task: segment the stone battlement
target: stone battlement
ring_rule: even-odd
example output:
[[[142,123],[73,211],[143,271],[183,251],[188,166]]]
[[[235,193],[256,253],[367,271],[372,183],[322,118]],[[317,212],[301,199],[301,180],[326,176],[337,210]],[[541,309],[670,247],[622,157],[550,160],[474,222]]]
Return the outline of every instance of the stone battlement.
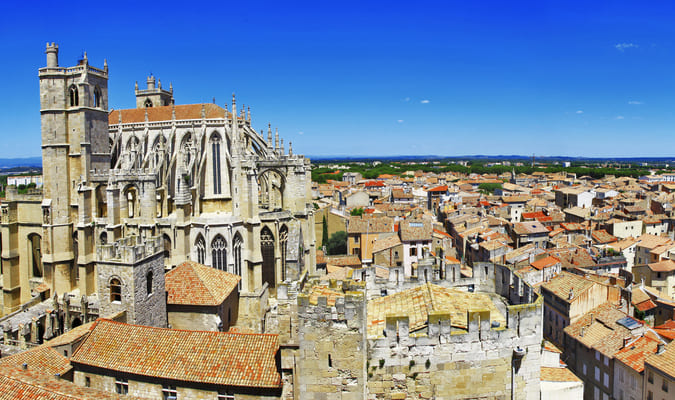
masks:
[[[163,242],[161,237],[157,236],[143,239],[139,236],[130,236],[120,239],[113,243],[104,245],[97,245],[97,261],[115,262],[129,264],[134,264],[139,262],[162,251],[163,251]]]

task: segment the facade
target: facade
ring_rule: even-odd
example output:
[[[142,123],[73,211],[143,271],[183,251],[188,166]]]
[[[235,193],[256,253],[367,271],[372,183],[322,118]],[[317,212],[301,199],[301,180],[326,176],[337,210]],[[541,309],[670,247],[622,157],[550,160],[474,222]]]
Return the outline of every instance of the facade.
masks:
[[[175,105],[172,88],[166,90],[150,76],[145,90],[136,89],[137,109],[109,111],[107,62],[102,69],[90,66],[86,56],[74,67],[59,67],[57,44],[47,44],[47,66],[39,70],[44,174],[43,195],[19,195],[9,189],[7,201],[3,202],[1,219],[3,282],[2,308],[4,315],[17,310],[21,305],[34,300],[34,291],[46,291],[49,297],[77,291],[84,296],[99,294],[101,315],[133,309],[132,303],[143,301],[146,316],[129,313],[129,322],[166,326],[166,320],[148,320],[149,316],[166,314],[158,299],[163,291],[165,267],[169,269],[188,259],[241,276],[240,297],[251,328],[259,331],[268,293],[286,279],[296,279],[305,267],[315,265],[314,229],[309,160],[294,154],[268,126],[266,139],[252,127],[250,109],[239,112],[233,95],[231,111],[214,104]]]

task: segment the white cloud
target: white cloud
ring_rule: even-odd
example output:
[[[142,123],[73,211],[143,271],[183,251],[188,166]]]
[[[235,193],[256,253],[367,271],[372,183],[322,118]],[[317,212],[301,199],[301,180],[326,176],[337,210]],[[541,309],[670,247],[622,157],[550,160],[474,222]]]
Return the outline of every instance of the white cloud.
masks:
[[[644,104],[640,101],[628,101],[628,104],[631,105],[639,105]]]
[[[410,97],[405,97],[403,101],[408,102],[410,101]]]
[[[400,119],[396,121],[399,123],[403,123],[405,121],[401,119]]]
[[[420,102],[422,104],[427,104],[431,101],[425,99]]]
[[[619,120],[623,120],[624,118],[625,117],[620,115],[615,118],[615,119]]]
[[[577,109],[576,114],[582,114],[585,112],[582,110],[578,110]]]
[[[304,135],[304,132],[303,131],[299,131],[298,134],[299,135]]]
[[[632,43],[619,43],[615,45],[615,47],[616,49],[623,52],[625,50],[631,48],[636,48],[640,47],[636,44]]]

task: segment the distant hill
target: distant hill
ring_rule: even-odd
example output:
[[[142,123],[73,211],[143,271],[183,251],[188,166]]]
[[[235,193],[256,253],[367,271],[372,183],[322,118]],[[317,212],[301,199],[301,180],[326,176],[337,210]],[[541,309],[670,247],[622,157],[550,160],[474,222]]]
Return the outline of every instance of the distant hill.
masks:
[[[41,168],[42,164],[42,157],[29,157],[27,158],[0,158],[0,169],[6,169],[20,167],[37,167]]]

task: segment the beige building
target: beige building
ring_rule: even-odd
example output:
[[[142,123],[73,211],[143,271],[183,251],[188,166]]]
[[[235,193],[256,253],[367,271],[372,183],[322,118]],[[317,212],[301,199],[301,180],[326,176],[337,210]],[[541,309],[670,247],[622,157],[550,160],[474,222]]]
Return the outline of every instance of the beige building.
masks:
[[[656,353],[646,358],[645,362],[643,394],[645,399],[650,400],[664,400],[671,399],[675,390],[675,348],[672,344],[665,346],[659,343]]]
[[[250,109],[238,109],[233,95],[231,109],[213,104],[175,105],[172,86],[168,91],[152,76],[147,79],[147,89],[135,89],[137,109],[110,110],[108,99],[108,64],[99,69],[90,65],[86,55],[73,67],[63,67],[58,64],[58,45],[47,44],[47,66],[39,69],[44,177],[43,195],[20,195],[10,189],[2,206],[0,233],[2,237],[2,315],[14,312],[24,304],[57,295],[84,299],[90,311],[95,308],[100,316],[126,312],[128,322],[166,327],[164,292],[164,272],[187,259],[241,276],[240,293],[244,314],[252,317],[243,322],[259,332],[268,294],[282,281],[298,278],[305,266],[315,266],[314,217],[312,204],[309,159],[293,154],[290,142],[287,150],[277,132],[273,137],[269,124],[266,138],[253,128]],[[70,328],[71,320],[62,323]]]

